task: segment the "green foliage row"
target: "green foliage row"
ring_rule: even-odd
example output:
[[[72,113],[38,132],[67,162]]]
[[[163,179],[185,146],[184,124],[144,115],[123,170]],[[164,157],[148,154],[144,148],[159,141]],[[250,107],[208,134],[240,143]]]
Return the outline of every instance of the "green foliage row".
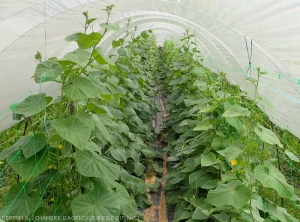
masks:
[[[97,19],[89,17],[87,11],[84,14],[86,21],[84,32],[76,33],[67,37],[67,41],[76,42],[78,47],[75,51],[67,53],[62,59],[53,58],[43,61],[39,53],[36,57],[40,62],[37,66],[34,75],[34,80],[38,83],[42,84],[49,81],[54,81],[61,85],[61,97],[51,105],[53,99],[44,93],[29,96],[21,102],[11,106],[11,110],[19,117],[38,119],[37,116],[45,116],[34,126],[29,124],[24,136],[20,137],[15,144],[3,150],[0,155],[0,159],[3,163],[0,169],[1,178],[10,178],[9,171],[13,170],[17,176],[15,182],[9,187],[1,188],[4,193],[0,211],[0,216],[21,216],[31,218],[33,222],[44,216],[80,216],[69,221],[97,221],[98,217],[108,217],[112,221],[119,221],[118,216],[125,216],[121,221],[138,221],[142,215],[137,208],[145,208],[149,206],[146,195],[147,184],[140,178],[145,172],[147,166],[159,170],[159,168],[152,159],[158,154],[151,149],[153,142],[151,121],[156,111],[156,107],[153,100],[155,94],[154,85],[157,80],[154,74],[157,70],[158,52],[156,45],[156,40],[151,30],[142,32],[140,36],[131,38],[125,47],[125,39],[114,40],[112,46],[117,49],[118,56],[115,62],[103,54],[99,44],[106,33],[117,29],[118,25],[109,23],[109,17],[113,6],[108,6],[105,10],[109,16],[107,22],[99,25],[104,29],[104,33],[95,32],[87,33],[88,28]]]
[[[299,197],[296,196],[294,187],[288,183],[285,177],[278,168],[278,160],[271,150],[289,153],[288,158],[295,163],[299,161],[298,157],[286,148],[275,127],[258,108],[255,101],[262,101],[255,92],[254,100],[236,87],[229,84],[224,73],[217,75],[202,65],[191,35],[187,32],[182,41],[182,45],[175,45],[172,41],[167,41],[162,49],[164,67],[162,76],[164,83],[165,94],[168,95],[169,113],[168,119],[165,125],[166,141],[168,145],[164,150],[169,153],[168,161],[170,168],[167,177],[168,202],[175,205],[175,221],[229,221],[233,222],[242,221],[260,222],[273,221],[299,221],[288,212],[289,210],[277,204],[279,199],[291,202],[297,211],[294,215],[299,217]],[[259,79],[250,79],[257,90],[259,83]],[[266,194],[268,190],[273,190],[272,199]],[[258,77],[263,78],[264,73],[258,69]],[[273,126],[273,130],[268,126]]]

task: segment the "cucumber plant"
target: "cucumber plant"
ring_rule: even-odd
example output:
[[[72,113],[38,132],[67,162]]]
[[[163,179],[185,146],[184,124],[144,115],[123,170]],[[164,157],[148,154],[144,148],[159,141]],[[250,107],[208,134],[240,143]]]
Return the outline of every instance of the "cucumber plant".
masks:
[[[162,72],[165,94],[168,95],[169,114],[164,131],[167,135],[165,140],[168,144],[164,151],[169,153],[168,161],[170,168],[167,178],[168,202],[175,205],[175,221],[249,221],[253,222],[262,221],[298,221],[276,200],[283,199],[287,202],[293,202],[296,210],[299,199],[295,194],[295,188],[287,182],[286,178],[278,168],[275,157],[271,150],[284,150],[283,140],[270,129],[272,124],[268,118],[260,111],[253,100],[245,93],[240,91],[238,87],[232,86],[227,82],[225,73],[216,74],[202,65],[202,60],[195,58],[191,46],[191,35],[187,32],[182,40],[182,45],[176,45],[171,41],[165,42],[162,52],[164,68]],[[256,99],[259,79],[254,81]],[[273,190],[272,197],[265,195],[267,190]],[[258,76],[262,78],[262,72],[258,68]]]
[[[119,30],[119,26],[108,21],[114,5],[110,5],[103,10],[107,13],[107,21],[99,26],[105,31],[101,32],[87,32],[97,19],[89,17],[88,11],[83,13],[85,20],[84,30],[66,37],[66,41],[75,42],[78,48],[60,58],[52,58],[42,61],[41,55],[36,57],[39,61],[33,77],[36,83],[43,84],[47,82],[54,82],[60,87],[61,93],[60,97],[52,104],[53,98],[44,93],[29,96],[21,102],[10,107],[15,114],[34,118],[38,115],[45,116],[34,126],[30,124],[24,136],[20,137],[16,143],[1,152],[0,159],[4,164],[1,168],[1,176],[10,177],[6,172],[11,168],[18,176],[17,181],[5,190],[0,211],[1,217],[14,216],[25,217],[34,221],[38,221],[47,216],[54,216],[59,219],[63,217],[70,221],[98,221],[100,217],[110,221],[137,221],[143,216],[137,208],[145,208],[149,206],[146,195],[147,184],[141,179],[147,166],[156,169],[160,169],[152,159],[157,155],[152,149],[153,142],[151,121],[156,111],[156,106],[152,99],[156,92],[153,87],[157,80],[156,76],[158,57],[158,50],[156,46],[156,40],[151,30],[143,31],[141,35],[133,38],[125,45],[125,39],[113,40],[112,45],[117,51],[117,60],[114,62],[102,52],[101,41],[106,33]],[[48,113],[51,106],[52,112]]]

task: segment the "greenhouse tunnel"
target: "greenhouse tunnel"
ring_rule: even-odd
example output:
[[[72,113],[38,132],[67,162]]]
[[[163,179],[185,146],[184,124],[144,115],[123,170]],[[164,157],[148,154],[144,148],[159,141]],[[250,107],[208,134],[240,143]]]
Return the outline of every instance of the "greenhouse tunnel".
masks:
[[[265,131],[268,136],[259,136],[265,144],[274,145],[274,155],[267,158],[279,168],[279,177],[267,177],[265,187],[274,189],[274,179],[279,185],[282,180],[280,170],[285,176],[289,174],[289,182],[295,185],[295,195],[283,203],[290,202],[294,211],[289,216],[289,205],[277,204],[272,211],[270,206],[265,212],[258,199],[253,198],[247,204],[257,204],[262,220],[258,220],[259,216],[245,208],[245,214],[253,216],[249,219],[245,216],[236,219],[229,210],[211,212],[193,203],[194,217],[178,216],[181,208],[189,208],[181,202],[182,206],[178,206],[168,209],[168,213],[175,211],[175,221],[298,221],[300,217],[299,186],[300,130],[300,21],[300,0],[283,1],[279,0],[154,0],[24,0],[20,1],[0,0],[0,102],[0,133],[6,132],[20,122],[14,117],[12,107],[16,106],[29,96],[44,93],[56,99],[61,95],[60,83],[53,81],[46,82],[42,84],[36,83],[33,78],[38,62],[34,57],[39,51],[43,60],[55,57],[60,58],[78,48],[77,42],[66,41],[66,37],[82,31],[85,23],[83,12],[88,12],[89,18],[97,18],[87,30],[87,33],[94,32],[102,33],[107,31],[100,24],[106,23],[107,15],[104,9],[109,5],[115,5],[111,11],[110,22],[119,26],[118,31],[109,31],[102,38],[100,44],[103,54],[108,56],[117,54],[119,49],[112,45],[113,40],[124,39],[124,45],[131,44],[131,40],[126,33],[133,32],[138,36],[152,29],[157,46],[162,46],[164,52],[165,41],[180,45],[183,34],[188,30],[192,34],[195,44],[201,53],[202,65],[219,76],[226,72],[226,78],[232,86],[236,86],[256,102],[250,110],[256,106],[270,119],[271,125],[283,134],[287,131],[296,145],[293,147],[283,144],[283,148],[275,134]],[[0,158],[0,199],[5,194],[1,180],[5,180],[8,161]],[[162,106],[162,111],[168,111],[167,96],[160,92],[156,99]],[[260,78],[257,90],[252,80],[259,78],[257,68],[266,74]],[[22,137],[22,132],[15,135],[5,133],[6,140]],[[0,216],[7,216],[5,208],[0,201]],[[6,141],[1,139],[0,149],[1,153],[6,147]],[[262,170],[278,172],[266,164]],[[284,197],[288,189],[284,187],[283,195],[279,194],[279,203]],[[144,221],[169,221],[164,219],[148,219]],[[27,214],[22,211],[21,215],[33,217],[34,213]],[[279,149],[285,160],[279,160]],[[104,216],[114,211],[102,211]],[[229,195],[221,197],[226,199],[235,198]],[[117,56],[112,58],[113,63],[117,61]],[[234,166],[235,162],[225,159]],[[163,119],[170,114],[163,113]],[[20,179],[18,174],[18,182],[27,181]],[[218,183],[216,190],[223,186]],[[270,143],[270,136],[274,143]],[[164,160],[158,164],[165,164]],[[283,206],[287,209],[286,215]],[[130,221],[126,219],[120,221]]]
[[[108,4],[114,4],[118,6],[113,13],[112,20],[125,26],[127,19],[132,19],[132,25],[137,25],[141,31],[152,26],[157,34],[157,40],[160,45],[167,39],[179,39],[184,29],[190,29],[195,33],[200,49],[203,54],[205,66],[217,72],[225,71],[231,83],[239,85],[241,89],[251,93],[252,85],[245,78],[249,64],[248,54],[245,39],[250,53],[251,38],[253,40],[252,59],[251,63],[252,67],[260,67],[270,74],[261,84],[259,91],[260,95],[272,102],[274,107],[271,111],[268,107],[261,107],[271,118],[274,123],[300,137],[300,120],[297,116],[300,104],[299,88],[300,84],[299,67],[299,57],[297,53],[299,49],[299,4],[298,0],[286,2],[273,0],[261,2],[255,1],[250,3],[245,1],[168,1],[161,0],[149,1],[61,1],[24,1],[16,3],[1,0],[2,10],[0,24],[1,31],[0,60],[2,69],[1,78],[1,131],[12,125],[11,114],[7,109],[11,104],[18,101],[31,92],[36,93],[39,89],[30,78],[35,67],[34,55],[38,49],[47,58],[57,56],[73,48],[63,39],[71,33],[82,29],[82,11],[88,11],[92,17],[98,17],[101,24],[101,16],[106,16],[98,11]],[[107,53],[111,52],[110,41],[114,38],[125,34],[120,32],[107,36],[102,45]]]

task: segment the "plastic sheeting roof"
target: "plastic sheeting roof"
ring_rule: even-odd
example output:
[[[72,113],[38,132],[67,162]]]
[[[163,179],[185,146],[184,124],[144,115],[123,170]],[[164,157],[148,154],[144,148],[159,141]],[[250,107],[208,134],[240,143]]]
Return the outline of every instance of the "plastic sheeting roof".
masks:
[[[152,28],[157,36],[158,44],[162,45],[165,39],[179,39],[186,28],[190,29],[196,36],[198,45],[202,51],[204,59],[204,65],[217,72],[224,71],[231,83],[239,85],[241,89],[253,94],[253,84],[246,80],[249,63],[248,56],[251,50],[251,39],[253,40],[251,77],[256,78],[254,67],[260,67],[269,74],[261,78],[259,90],[259,95],[272,102],[274,109],[262,104],[260,106],[270,117],[272,121],[284,129],[288,130],[300,138],[300,75],[299,71],[300,65],[300,5],[299,0],[284,1],[280,0],[232,0],[228,1],[220,0],[46,0],[24,0],[20,1],[0,0],[1,11],[0,16],[0,98],[1,102],[0,111],[0,132],[15,123],[8,108],[12,104],[22,100],[31,94],[44,91],[51,95],[56,95],[58,90],[54,83],[38,85],[31,79],[37,63],[34,59],[37,50],[43,53],[44,58],[59,56],[73,49],[73,45],[64,40],[65,36],[82,30],[83,19],[82,12],[88,10],[91,17],[99,18],[92,28],[99,29],[99,25],[107,16],[102,10],[106,5],[115,4],[113,11],[112,21],[121,24],[120,32],[110,33],[103,39],[102,46],[105,52],[110,54],[114,52],[111,46],[111,41],[124,35],[126,28],[125,24],[130,17],[132,21],[130,28],[138,26],[139,32],[146,29]],[[248,46],[248,52],[246,46],[246,41]]]

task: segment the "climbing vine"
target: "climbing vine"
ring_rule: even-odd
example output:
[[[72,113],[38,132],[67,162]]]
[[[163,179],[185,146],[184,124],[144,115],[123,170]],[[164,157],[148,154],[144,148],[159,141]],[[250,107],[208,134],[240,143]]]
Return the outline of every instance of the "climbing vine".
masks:
[[[271,130],[273,125],[257,106],[255,102],[262,99],[258,97],[257,90],[260,78],[267,74],[258,69],[258,78],[249,80],[253,82],[256,90],[254,101],[248,94],[229,84],[224,73],[216,74],[202,65],[202,59],[195,57],[192,35],[187,32],[179,46],[168,40],[163,47],[163,74],[165,95],[168,94],[169,112],[168,120],[165,125],[165,141],[169,145],[164,149],[169,155],[168,161],[170,170],[167,177],[168,202],[175,205],[175,221],[294,221],[298,221],[283,206],[282,200],[293,203],[293,207],[299,212],[297,204],[299,199],[295,194],[295,188],[287,182],[285,177],[278,168],[278,163],[270,151],[285,150],[283,140],[279,138],[277,131]],[[267,195],[267,190],[276,191],[271,196]],[[292,153],[295,163],[299,161],[296,155]]]
[[[109,21],[113,5],[104,8],[107,15],[107,22],[100,24],[103,32],[87,32],[97,19],[89,17],[88,12],[83,13],[85,20],[84,30],[66,37],[66,41],[77,43],[77,49],[68,53],[61,58],[52,58],[44,61],[39,53],[36,57],[39,62],[34,73],[34,79],[36,83],[43,84],[47,82],[55,82],[61,90],[61,96],[55,99],[45,93],[31,95],[19,103],[11,106],[11,110],[21,119],[43,117],[34,125],[30,122],[23,136],[18,139],[16,143],[1,152],[0,159],[4,163],[1,167],[1,176],[5,178],[9,177],[7,172],[12,169],[17,176],[16,181],[8,186],[1,180],[1,185],[6,188],[2,200],[0,215],[4,217],[17,216],[37,221],[50,215],[60,219],[64,218],[70,221],[99,221],[99,219],[113,221],[137,221],[143,216],[137,208],[147,208],[149,204],[145,195],[147,186],[142,177],[147,167],[160,170],[152,159],[157,155],[152,151],[153,138],[151,122],[157,108],[152,99],[156,93],[153,86],[156,81],[156,75],[158,56],[155,37],[151,30],[143,31],[139,36],[130,38],[113,40],[112,46],[116,51],[117,58],[115,62],[102,52],[101,41],[108,32],[119,30],[119,26]]]

